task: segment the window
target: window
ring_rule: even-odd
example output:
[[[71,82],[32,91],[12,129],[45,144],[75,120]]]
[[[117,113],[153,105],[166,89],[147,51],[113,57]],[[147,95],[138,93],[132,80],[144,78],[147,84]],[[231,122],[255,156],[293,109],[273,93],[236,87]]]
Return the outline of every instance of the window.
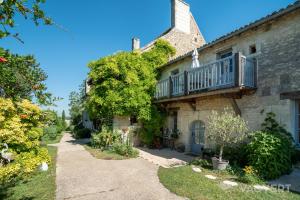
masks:
[[[256,45],[254,44],[250,46],[249,49],[249,54],[255,54],[257,52]]]
[[[296,103],[296,140],[299,145],[300,143],[300,100],[297,100]]]
[[[180,74],[179,73],[179,69],[176,69],[172,71],[171,72],[172,77],[174,75]]]
[[[224,52],[220,53],[219,54],[219,58],[221,59],[226,58],[232,56],[232,50],[231,49]]]

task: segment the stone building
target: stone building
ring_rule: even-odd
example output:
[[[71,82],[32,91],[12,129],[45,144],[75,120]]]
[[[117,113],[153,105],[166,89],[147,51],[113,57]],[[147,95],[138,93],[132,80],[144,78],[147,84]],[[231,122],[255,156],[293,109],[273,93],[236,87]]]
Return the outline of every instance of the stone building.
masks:
[[[170,131],[179,130],[181,134],[177,142],[185,145],[185,150],[198,154],[206,147],[210,146],[205,138],[205,127],[208,121],[208,117],[213,110],[222,111],[227,108],[242,116],[248,123],[251,130],[259,130],[267,112],[274,112],[279,123],[284,126],[292,134],[296,144],[300,145],[300,5],[299,1],[280,10],[231,32],[207,44],[190,10],[190,6],[182,0],[171,0],[171,27],[157,38],[166,39],[177,49],[177,54],[165,65],[160,67],[161,77],[157,84],[155,103],[166,108],[168,115],[165,128]],[[114,130],[126,130],[135,124],[135,120],[129,117],[114,116],[113,124]],[[139,49],[144,52],[152,47],[155,40],[141,48],[139,38],[133,38],[132,43],[133,50]]]
[[[175,59],[199,47],[204,45],[206,43],[198,26],[191,12],[190,11],[190,7],[187,3],[182,0],[171,0],[171,27],[168,29],[153,41],[143,47],[140,46],[140,42],[139,38],[132,38],[132,50],[139,50],[143,52],[148,50],[152,48],[156,40],[161,39],[168,41],[176,50],[176,55],[169,60]],[[119,116],[115,116],[113,120],[113,126],[114,130],[120,130],[127,129],[131,126],[135,124],[135,120],[129,117]]]
[[[240,115],[247,121],[251,130],[259,130],[267,112],[274,112],[279,123],[283,125],[293,136],[297,145],[300,145],[300,2],[296,1],[295,3],[219,38],[207,44],[199,44],[197,51],[198,55],[199,66],[192,68],[194,60],[192,50],[172,60],[160,68],[162,74],[158,83],[155,103],[164,106],[168,112],[168,118],[165,127],[171,130],[177,129],[182,133],[178,142],[184,144],[187,151],[201,154],[201,150],[209,145],[205,138],[205,126],[208,121],[208,117],[213,110],[220,111],[227,107]]]

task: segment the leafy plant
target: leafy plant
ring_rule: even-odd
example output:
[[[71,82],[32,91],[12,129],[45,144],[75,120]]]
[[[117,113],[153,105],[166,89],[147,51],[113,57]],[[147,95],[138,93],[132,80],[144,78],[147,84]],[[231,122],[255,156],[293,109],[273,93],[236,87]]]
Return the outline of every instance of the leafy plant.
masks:
[[[140,120],[144,120],[148,121],[151,119],[152,99],[155,93],[156,79],[158,75],[157,68],[167,62],[170,56],[175,55],[175,50],[168,42],[161,40],[155,41],[155,43],[153,48],[146,52],[142,53],[138,51],[130,52],[122,52],[102,58],[89,64],[90,71],[89,76],[92,80],[93,83],[87,101],[87,105],[90,112],[94,118],[102,119],[109,118],[116,115],[123,116],[136,116]]]
[[[263,183],[263,179],[262,181],[257,174],[257,171],[251,166],[246,166],[243,170],[242,176],[241,174],[238,178],[238,180],[241,182],[249,184]]]
[[[97,133],[92,134],[91,143],[91,144],[94,148],[98,148],[102,150],[105,150],[112,146],[115,143],[117,143],[121,141],[121,135],[115,132],[113,132],[106,127],[104,126],[102,129],[102,131]]]
[[[290,172],[292,164],[291,163],[291,154],[290,143],[288,139],[284,136],[280,134],[274,134],[267,132],[258,131],[251,134],[251,142],[247,146],[247,152],[248,156],[249,164],[253,166],[263,178],[270,179],[274,179],[285,173]]]
[[[56,139],[56,138],[58,134],[57,127],[55,125],[51,125],[51,126],[44,128],[44,136],[45,136],[51,139]]]
[[[12,28],[15,27],[15,21],[16,15],[20,15],[24,17],[26,19],[30,18],[35,24],[35,25],[39,25],[39,22],[43,21],[45,25],[50,25],[52,24],[52,20],[48,17],[46,17],[44,12],[41,8],[41,3],[45,3],[45,0],[36,0],[28,2],[29,1],[17,0],[3,0],[5,1],[1,1],[0,5],[1,15],[0,22],[2,25],[2,27],[0,31],[0,39],[8,36],[12,33],[8,31]],[[21,41],[21,39],[17,36],[20,34],[16,33],[12,36]]]
[[[208,120],[207,135],[206,133],[208,140],[209,140],[213,143],[217,144],[220,148],[219,155],[219,160],[222,161],[223,151],[225,146],[229,146],[234,145],[240,142],[246,137],[246,133],[248,130],[247,123],[239,116],[237,116],[226,108],[223,112],[219,114],[218,112],[214,111],[212,113]]]
[[[267,179],[273,179],[278,177],[283,174],[289,173],[291,171],[292,163],[292,155],[294,151],[293,141],[290,134],[280,125],[278,123],[275,118],[276,117],[274,113],[267,113],[267,117],[262,125],[263,130],[251,134],[251,142],[247,146],[247,152],[248,156],[249,164],[255,168],[260,176]]]
[[[32,173],[36,168],[39,165],[43,162],[50,162],[50,158],[48,155],[47,149],[40,147],[40,141],[39,141],[43,134],[43,127],[44,119],[40,108],[27,100],[24,100],[20,102],[14,102],[10,99],[0,98],[0,139],[1,149],[3,143],[8,144],[8,151],[13,153],[15,160],[11,163],[0,167],[0,184],[6,184],[13,183],[16,179],[25,177]]]
[[[15,54],[11,53],[7,50],[0,48],[0,57],[4,57],[7,61],[1,63],[0,72],[0,87],[4,92],[4,97],[13,99],[15,101],[20,101],[23,99],[33,100],[34,98],[39,104],[48,105],[52,105],[57,98],[53,98],[51,94],[47,92],[47,88],[45,84],[47,77],[46,73],[42,70],[34,57],[30,55],[22,56]]]
[[[196,165],[200,166],[204,168],[210,169],[212,168],[212,164],[211,161],[209,161],[205,159],[195,159],[189,163],[192,165]]]
[[[140,138],[143,143],[149,146],[150,144],[151,146],[155,138],[160,136],[161,134],[161,129],[166,120],[166,116],[165,111],[159,108],[152,104],[150,114],[150,119],[145,120],[141,120],[142,127],[141,128],[138,132]]]
[[[91,136],[91,130],[87,128],[82,128],[84,129],[79,129],[75,131],[75,137],[79,139],[86,138],[90,138]]]
[[[128,144],[126,144],[117,142],[112,145],[112,151],[120,155],[128,157],[137,157],[139,153],[137,150],[132,147],[132,145]]]

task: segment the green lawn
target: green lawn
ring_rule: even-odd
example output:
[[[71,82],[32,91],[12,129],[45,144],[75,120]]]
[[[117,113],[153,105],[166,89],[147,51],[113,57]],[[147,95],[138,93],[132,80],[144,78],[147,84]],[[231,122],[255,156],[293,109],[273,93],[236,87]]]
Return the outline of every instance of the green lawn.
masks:
[[[86,145],[84,146],[87,151],[93,156],[98,159],[109,160],[120,160],[129,159],[132,157],[129,157],[123,156],[108,150],[102,151],[99,149],[92,148],[90,145]]]
[[[184,197],[187,197],[193,200],[221,200],[225,199],[230,200],[283,200],[295,200],[300,199],[300,195],[289,192],[280,192],[276,190],[268,191],[269,192],[253,190],[251,186],[245,184],[239,183],[239,186],[231,188],[222,187],[221,185],[222,181],[227,180],[235,178],[224,173],[216,173],[210,170],[204,169],[201,173],[197,173],[192,170],[191,166],[185,166],[183,167],[166,169],[161,167],[158,172],[158,175],[161,183],[172,192]],[[213,175],[218,177],[217,181],[208,179],[204,176],[208,174]]]
[[[0,195],[0,199],[13,200],[29,200],[33,199],[40,200],[54,200],[55,198],[56,182],[55,184],[56,168],[56,162],[57,148],[55,147],[48,147],[49,154],[51,155],[52,161],[51,165],[49,166],[49,170],[46,172],[39,172],[34,175],[29,179],[26,181],[20,182],[14,187],[9,188],[6,192],[7,196],[5,197],[1,197]]]

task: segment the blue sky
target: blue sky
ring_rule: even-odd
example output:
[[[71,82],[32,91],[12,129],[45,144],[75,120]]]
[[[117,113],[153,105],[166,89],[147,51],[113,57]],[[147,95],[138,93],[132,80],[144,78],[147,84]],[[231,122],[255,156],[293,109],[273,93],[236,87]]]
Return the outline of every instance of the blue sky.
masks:
[[[92,61],[120,50],[131,50],[131,38],[135,36],[140,37],[142,45],[146,44],[170,27],[170,0],[87,0],[83,1],[65,0],[48,0],[43,7],[47,14],[58,24],[68,31],[52,26],[42,26],[36,27],[29,21],[18,18],[17,25],[15,31],[19,32],[25,43],[24,45],[12,38],[7,38],[0,41],[0,46],[4,48],[9,49],[14,53],[23,54],[31,54],[35,55],[42,68],[47,72],[48,76],[47,84],[50,92],[57,96],[64,98],[55,109],[59,111],[68,110],[68,96],[71,91],[79,89],[77,88],[85,78],[88,72],[87,64]],[[191,6],[191,10],[198,24],[203,35],[208,42],[248,23],[273,12],[294,2],[296,0],[201,0],[186,0]]]

